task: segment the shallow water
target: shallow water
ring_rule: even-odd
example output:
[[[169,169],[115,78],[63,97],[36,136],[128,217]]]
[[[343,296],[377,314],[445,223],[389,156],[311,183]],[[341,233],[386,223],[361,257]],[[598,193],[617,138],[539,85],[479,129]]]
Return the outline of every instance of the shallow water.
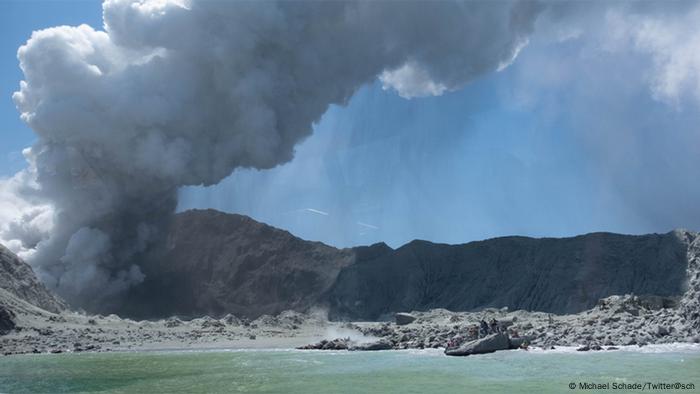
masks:
[[[591,391],[568,388],[571,382],[613,383],[656,382],[677,383],[694,383],[696,390],[679,390],[670,392],[700,392],[700,346],[676,346],[583,353],[565,349],[553,351],[511,351],[471,357],[448,357],[436,350],[414,351],[338,352],[283,350],[143,352],[9,356],[0,358],[0,392],[16,393],[23,392],[96,392],[119,393],[160,392],[256,392],[313,393],[398,392],[432,393],[451,392],[510,393]]]

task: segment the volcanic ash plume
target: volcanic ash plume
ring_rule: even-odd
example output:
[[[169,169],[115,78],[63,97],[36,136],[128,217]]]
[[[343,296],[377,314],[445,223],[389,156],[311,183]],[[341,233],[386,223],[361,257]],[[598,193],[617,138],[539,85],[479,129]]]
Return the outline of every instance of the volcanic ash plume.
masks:
[[[72,304],[92,310],[109,310],[127,289],[145,278],[139,266],[154,254],[177,203],[177,189],[183,185],[214,185],[238,167],[268,169],[292,159],[295,145],[311,133],[313,125],[331,104],[344,104],[359,87],[378,78],[384,86],[407,98],[441,94],[458,88],[482,74],[506,67],[526,43],[539,9],[536,3],[486,2],[265,2],[223,1],[107,0],[104,4],[104,32],[85,25],[74,27],[61,26],[36,32],[17,53],[25,78],[13,97],[24,121],[35,131],[39,140],[25,153],[30,167],[3,183],[0,193],[27,195],[0,236],[30,261],[42,279]]]

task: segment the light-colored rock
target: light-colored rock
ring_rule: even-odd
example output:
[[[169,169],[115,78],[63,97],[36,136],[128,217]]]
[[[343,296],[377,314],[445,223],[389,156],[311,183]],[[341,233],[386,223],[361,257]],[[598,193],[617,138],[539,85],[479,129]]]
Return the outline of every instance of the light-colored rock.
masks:
[[[66,309],[65,303],[49,291],[38,279],[30,266],[16,255],[2,245],[0,245],[0,289],[4,289],[18,298],[44,310],[56,313]]]
[[[365,344],[361,344],[350,348],[350,350],[366,351],[389,350],[393,348],[392,343],[383,339],[378,341]]]
[[[444,351],[446,355],[455,356],[466,356],[470,355],[490,353],[501,350],[508,350],[510,347],[510,343],[507,335],[500,333],[489,335],[483,338],[468,342],[464,344],[456,349],[448,350]]]
[[[413,315],[409,313],[396,313],[395,316],[395,321],[397,325],[406,325],[411,323],[415,321],[416,317]]]

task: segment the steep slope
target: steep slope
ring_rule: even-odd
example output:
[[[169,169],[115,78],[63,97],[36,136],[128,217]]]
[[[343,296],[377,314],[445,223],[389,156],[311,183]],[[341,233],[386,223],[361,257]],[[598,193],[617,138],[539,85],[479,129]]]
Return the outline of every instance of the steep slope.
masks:
[[[458,311],[470,310],[486,307],[503,307],[559,313],[574,313],[593,307],[598,299],[611,295],[628,293],[679,296],[684,292],[687,277],[689,244],[697,235],[689,232],[677,231],[661,235],[656,234],[639,236],[597,233],[562,239],[547,238],[505,237],[459,245],[445,245],[416,240],[392,252],[375,259],[361,260],[342,270],[327,297],[331,318],[375,319],[386,313],[402,310],[423,310],[440,307]]]
[[[688,254],[688,266],[686,291],[680,302],[680,309],[683,316],[690,324],[694,329],[700,331],[700,236],[693,234],[696,236],[688,235],[688,241],[689,245]]]
[[[503,307],[559,313],[575,313],[593,307],[600,298],[618,294],[651,294],[665,296],[680,296],[687,287],[691,255],[689,245],[697,239],[697,234],[685,231],[637,236],[597,233],[568,238],[549,238],[505,237],[458,245],[437,244],[424,241],[414,241],[395,250],[383,244],[347,249],[337,249],[318,242],[310,242],[244,216],[208,210],[195,210],[177,214],[171,226],[165,256],[143,267],[147,280],[133,290],[119,313],[140,318],[149,318],[173,315],[192,316],[234,314],[253,318],[265,314],[275,314],[287,309],[303,311],[316,306],[327,308],[333,319],[372,320],[394,311],[442,308],[458,311],[474,310],[485,307]]]
[[[0,289],[4,289],[8,293],[28,303],[51,312],[59,312],[66,307],[63,301],[59,299],[46,289],[44,285],[38,280],[30,266],[5,247],[0,244]],[[5,298],[0,297],[0,302]]]
[[[191,316],[233,314],[255,318],[262,314],[275,314],[287,309],[304,310],[321,303],[320,297],[332,286],[340,269],[353,261],[355,252],[351,250],[340,250],[320,243],[301,240],[288,233],[240,215],[227,214],[212,210],[193,210],[176,215],[171,227],[165,255],[155,263],[143,267],[147,279],[132,292],[122,313],[139,317],[169,316],[173,314]]]

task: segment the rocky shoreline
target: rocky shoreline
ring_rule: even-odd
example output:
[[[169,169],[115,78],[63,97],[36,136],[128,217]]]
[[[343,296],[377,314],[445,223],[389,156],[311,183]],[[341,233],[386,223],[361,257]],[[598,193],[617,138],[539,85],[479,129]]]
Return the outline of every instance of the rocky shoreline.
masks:
[[[156,321],[136,321],[115,316],[91,316],[73,312],[51,313],[38,309],[20,315],[16,326],[0,338],[0,345],[3,354],[125,351],[138,350],[216,348],[284,348],[369,351],[376,350],[441,348],[454,349],[477,339],[480,320],[497,321],[508,342],[500,348],[518,348],[512,344],[526,342],[531,346],[547,349],[558,346],[576,346],[583,350],[609,349],[621,346],[677,343],[700,343],[700,336],[695,321],[686,319],[677,299],[627,295],[604,298],[592,309],[575,315],[555,315],[544,313],[491,308],[476,312],[452,312],[444,309],[398,314],[396,322],[329,322],[321,312],[311,313],[284,312],[277,316],[264,315],[254,320],[243,319],[230,315],[217,319],[206,317],[189,320],[183,320],[175,317]]]
[[[493,338],[499,349],[518,347],[522,344],[547,349],[558,346],[575,346],[583,350],[611,349],[620,346],[680,343],[700,343],[700,247],[697,242],[688,250],[687,284],[683,295],[676,297],[621,295],[603,298],[591,309],[579,313],[559,315],[540,312],[491,308],[469,312],[454,312],[443,309],[397,313],[393,321],[377,322],[343,322],[329,321],[325,312],[319,311],[304,313],[285,311],[275,316],[263,315],[253,320],[227,315],[221,318],[204,317],[193,319],[170,318],[166,319],[137,321],[113,315],[93,316],[64,309],[60,303],[52,302],[52,296],[39,285],[23,279],[32,272],[14,275],[10,270],[4,287],[0,289],[0,353],[5,354],[123,351],[165,349],[241,348],[288,348],[334,350],[374,350],[444,348],[449,351],[463,347],[476,347],[479,336],[480,321],[497,322],[498,330],[505,338]],[[36,306],[42,303],[54,306],[55,312]],[[20,263],[8,260],[12,267]]]
[[[512,311],[505,309],[488,309],[479,312],[465,313],[458,313],[441,310],[414,313],[416,322],[401,326],[392,324],[372,325],[358,324],[358,329],[364,333],[388,340],[398,349],[425,348],[446,348],[450,340],[464,343],[478,338],[478,325],[481,320],[490,321],[494,319],[502,325],[511,338],[523,338],[532,346],[547,348],[554,346],[577,346],[595,349],[605,346],[617,346],[659,344],[680,342],[691,343],[700,343],[700,334],[689,321],[680,316],[675,308],[653,308],[644,302],[644,298],[629,295],[627,296],[614,296],[601,300],[598,306],[588,311],[573,315],[554,315],[540,312]]]
[[[286,347],[325,335],[327,324],[324,319],[312,314],[301,314],[293,312],[285,312],[275,317],[266,315],[254,320],[240,319],[230,315],[217,319],[206,317],[189,320],[182,320],[176,317],[155,321],[136,321],[128,319],[122,319],[115,315],[103,316],[91,316],[73,312],[64,312],[39,318],[35,316],[33,325],[19,324],[11,331],[0,337],[0,347],[4,355],[32,353],[48,353],[97,352],[172,349],[239,348]]]
[[[454,348],[479,339],[479,321],[497,321],[507,342],[499,346],[499,350],[519,347],[522,343],[546,349],[558,346],[578,347],[581,351],[611,349],[619,346],[679,343],[700,343],[700,332],[694,328],[693,321],[686,320],[679,312],[678,306],[664,307],[664,303],[674,305],[676,300],[658,297],[643,297],[627,295],[606,297],[593,309],[575,315],[554,315],[540,312],[510,311],[504,309],[488,309],[477,312],[451,312],[440,308],[425,312],[412,312],[413,321],[404,324],[390,323],[347,323],[346,328],[357,330],[368,337],[378,338],[376,344],[382,344],[381,348],[397,349]],[[347,338],[333,338],[300,348],[305,349],[338,350],[372,350]],[[405,313],[398,320],[405,319]]]
[[[548,349],[558,346],[576,346],[580,351],[610,349],[620,346],[678,343],[700,343],[700,248],[694,246],[688,250],[687,286],[683,295],[678,297],[665,297],[650,295],[617,295],[603,298],[591,309],[575,314],[560,315],[538,312],[489,308],[476,312],[453,312],[443,309],[435,309],[425,312],[400,313],[396,315],[396,323],[351,323],[346,326],[369,336],[375,337],[392,349],[450,348],[474,344],[479,338],[480,321],[497,321],[507,340],[500,343],[499,349],[512,348],[512,338],[518,338],[517,342]],[[305,347],[316,349],[334,348],[331,344],[338,344],[345,349],[354,349],[357,345],[349,340],[345,341],[341,338]]]

